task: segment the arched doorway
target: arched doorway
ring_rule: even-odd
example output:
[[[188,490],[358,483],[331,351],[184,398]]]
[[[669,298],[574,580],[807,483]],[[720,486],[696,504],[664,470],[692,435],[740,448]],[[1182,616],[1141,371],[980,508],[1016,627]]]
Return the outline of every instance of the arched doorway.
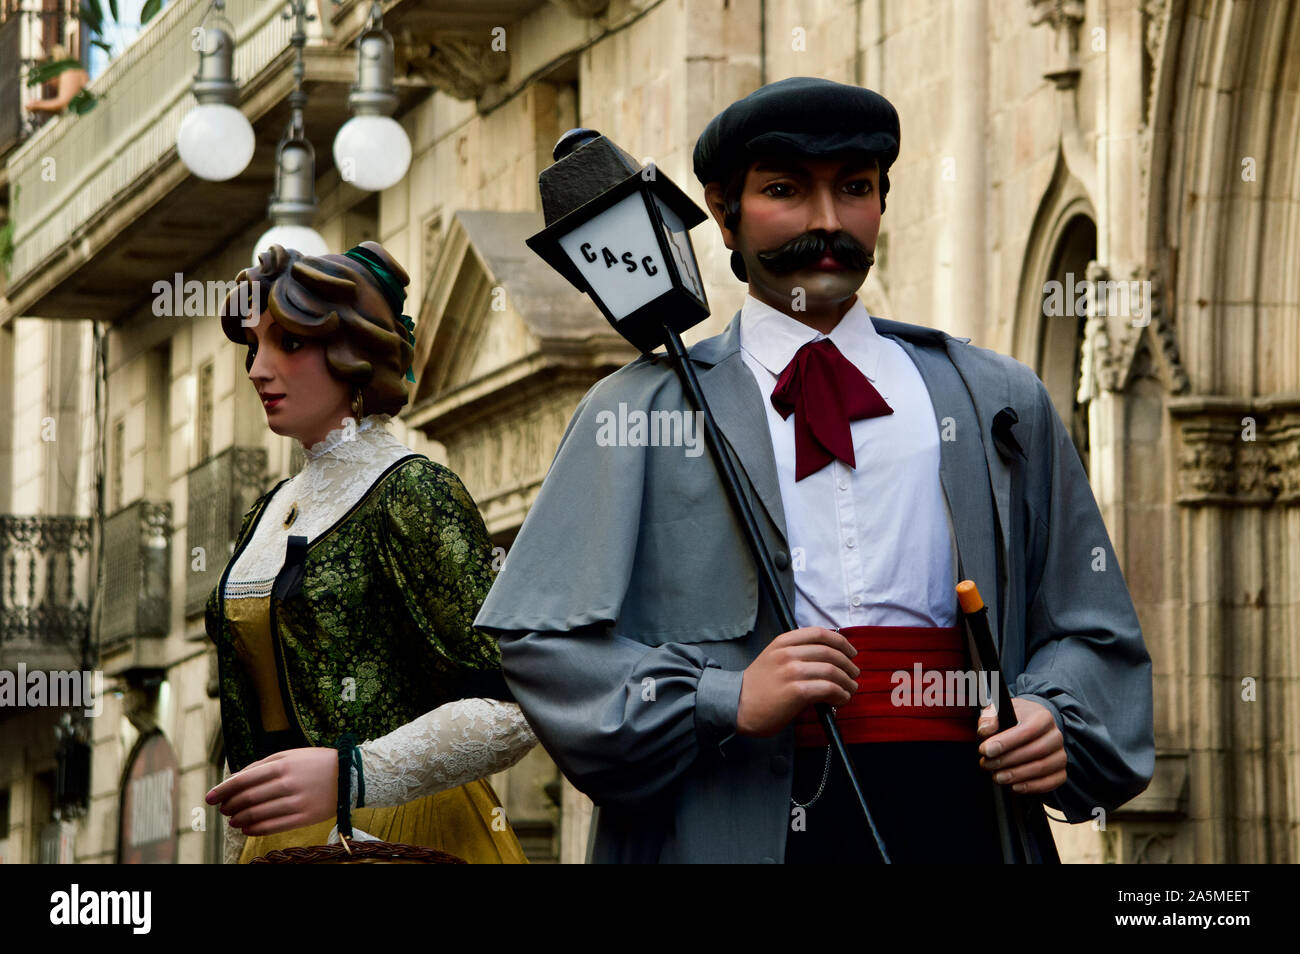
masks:
[[[1088,398],[1079,396],[1084,365],[1084,345],[1087,320],[1085,290],[1088,286],[1088,267],[1095,259],[1097,251],[1097,233],[1095,223],[1086,214],[1077,214],[1063,226],[1052,251],[1044,281],[1040,314],[1042,322],[1034,364],[1072,438],[1086,471],[1089,463]]]

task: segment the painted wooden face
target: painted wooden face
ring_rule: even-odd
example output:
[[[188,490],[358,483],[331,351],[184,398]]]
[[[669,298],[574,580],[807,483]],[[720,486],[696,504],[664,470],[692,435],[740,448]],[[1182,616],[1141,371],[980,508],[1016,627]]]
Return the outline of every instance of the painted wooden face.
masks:
[[[843,261],[829,255],[788,268],[770,268],[759,255],[776,251],[806,233],[847,234],[867,253],[874,253],[880,227],[879,175],[874,161],[854,159],[796,159],[780,161],[760,160],[749,167],[741,196],[741,213],[736,231],[723,227],[724,243],[744,258],[752,294],[787,313],[801,308],[795,302],[801,299],[806,310],[815,310],[850,299],[865,280],[869,267]]]
[[[351,414],[351,388],[330,372],[326,362],[325,347],[322,343],[298,337],[276,323],[268,310],[263,312],[256,327],[251,326],[244,328],[249,347],[246,363],[249,378],[262,397],[268,425],[273,432],[297,439],[308,447],[324,438],[330,430],[342,426],[344,419]]]

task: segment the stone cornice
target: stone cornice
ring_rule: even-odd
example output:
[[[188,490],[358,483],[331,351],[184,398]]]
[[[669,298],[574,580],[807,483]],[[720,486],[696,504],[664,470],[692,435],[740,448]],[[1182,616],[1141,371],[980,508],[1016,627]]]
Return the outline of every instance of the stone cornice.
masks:
[[[417,35],[406,28],[395,33],[395,66],[399,75],[416,76],[447,95],[464,101],[477,101],[489,86],[504,79],[509,72],[510,56],[504,49],[493,49],[493,39],[439,31],[425,35]]]
[[[1300,499],[1300,393],[1288,392],[1250,398],[1218,395],[1188,395],[1169,399],[1168,406],[1177,428],[1178,503],[1189,505],[1215,504],[1237,506],[1295,505]]]

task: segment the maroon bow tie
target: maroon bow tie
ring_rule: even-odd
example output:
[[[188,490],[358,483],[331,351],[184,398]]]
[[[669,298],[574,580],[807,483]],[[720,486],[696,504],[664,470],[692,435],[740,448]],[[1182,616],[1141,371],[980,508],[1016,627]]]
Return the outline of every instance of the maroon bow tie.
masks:
[[[771,396],[773,407],[786,419],[795,413],[796,482],[814,473],[835,459],[856,468],[850,421],[891,414],[893,410],[863,374],[840,352],[829,338],[822,338],[803,345],[780,375]]]

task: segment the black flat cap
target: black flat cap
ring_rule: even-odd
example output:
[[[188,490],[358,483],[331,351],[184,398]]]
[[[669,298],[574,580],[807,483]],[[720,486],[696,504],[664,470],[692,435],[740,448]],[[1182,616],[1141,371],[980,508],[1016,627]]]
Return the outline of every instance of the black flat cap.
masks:
[[[899,116],[893,105],[880,94],[865,88],[812,77],[794,77],[767,84],[727,107],[710,121],[698,139],[694,151],[694,171],[702,185],[724,180],[731,171],[764,155],[800,155],[828,158],[866,152],[877,157],[883,173],[898,157],[900,136]]]

